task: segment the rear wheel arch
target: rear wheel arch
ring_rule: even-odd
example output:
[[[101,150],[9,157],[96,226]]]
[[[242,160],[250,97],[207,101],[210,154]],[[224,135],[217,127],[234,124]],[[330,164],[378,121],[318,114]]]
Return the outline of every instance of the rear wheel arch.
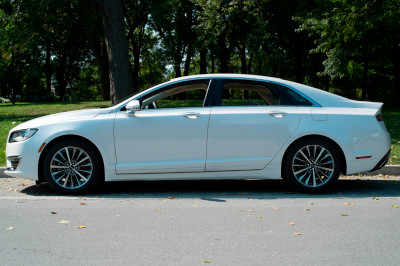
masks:
[[[315,140],[316,139],[322,140],[327,142],[335,146],[336,149],[339,153],[341,160],[341,173],[346,174],[347,165],[344,153],[342,149],[335,141],[328,137],[321,135],[308,135],[301,137],[292,142],[287,148],[282,159],[281,167],[282,177],[284,177],[283,172],[283,163],[288,153],[291,149],[294,146],[298,143],[304,140],[309,139]]]
[[[41,152],[39,160],[38,169],[38,174],[39,182],[44,182],[46,181],[44,177],[43,168],[44,159],[48,150],[56,144],[62,141],[67,140],[79,140],[84,142],[89,145],[96,151],[97,155],[100,160],[103,166],[101,169],[104,180],[104,172],[105,174],[104,165],[104,161],[102,156],[99,150],[95,144],[86,138],[76,135],[63,135],[52,140],[47,144]]]

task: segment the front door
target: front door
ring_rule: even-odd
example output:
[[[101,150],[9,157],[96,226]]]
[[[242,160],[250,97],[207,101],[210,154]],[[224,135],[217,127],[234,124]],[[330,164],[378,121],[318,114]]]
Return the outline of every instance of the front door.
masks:
[[[143,109],[131,116],[122,110],[116,115],[114,133],[116,157],[117,161],[116,170],[117,174],[152,173],[197,172],[205,171],[207,131],[211,107],[204,107],[203,103],[210,80],[199,80],[182,82],[153,92],[141,99]]]

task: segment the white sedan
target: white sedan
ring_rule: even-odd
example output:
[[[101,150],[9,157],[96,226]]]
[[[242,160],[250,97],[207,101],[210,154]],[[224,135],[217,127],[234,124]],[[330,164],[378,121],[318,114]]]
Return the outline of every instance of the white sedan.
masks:
[[[229,74],[211,74],[178,78],[143,91],[109,108],[75,111],[51,115],[31,120],[17,126],[10,131],[6,148],[7,166],[6,175],[47,182],[52,188],[63,193],[87,193],[104,181],[141,180],[215,179],[283,179],[296,189],[308,192],[318,192],[333,185],[341,174],[351,174],[379,169],[388,161],[391,145],[390,136],[383,122],[381,113],[382,103],[355,101],[304,85],[280,79],[261,76]]]

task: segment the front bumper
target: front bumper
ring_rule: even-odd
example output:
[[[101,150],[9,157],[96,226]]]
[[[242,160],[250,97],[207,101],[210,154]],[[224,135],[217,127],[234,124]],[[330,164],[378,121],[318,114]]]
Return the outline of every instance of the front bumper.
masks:
[[[39,134],[35,134],[32,138],[21,142],[7,143],[6,150],[6,155],[7,169],[4,173],[9,176],[21,178],[34,180],[38,180],[38,163],[40,155],[38,151],[43,141]]]

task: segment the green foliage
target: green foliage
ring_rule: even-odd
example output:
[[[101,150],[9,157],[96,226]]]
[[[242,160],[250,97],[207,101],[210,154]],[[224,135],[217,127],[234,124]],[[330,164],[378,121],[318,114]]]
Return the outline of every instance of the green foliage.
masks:
[[[315,40],[317,47],[311,50],[314,53],[323,53],[326,57],[323,62],[324,70],[319,72],[319,75],[326,75],[332,80],[335,87],[338,80],[343,78],[352,80],[359,85],[355,87],[347,86],[346,90],[354,90],[358,87],[362,89],[362,98],[380,98],[384,95],[389,98],[395,95],[399,96],[399,84],[400,74],[397,70],[400,66],[400,49],[397,45],[400,41],[400,5],[398,1],[368,1],[364,0],[352,1],[321,1],[322,4],[311,13],[295,18],[301,25],[298,31],[308,32],[310,37]]]
[[[398,0],[377,1],[363,0],[350,1],[344,0],[295,0],[291,1],[271,0],[125,0],[125,18],[133,92],[177,76],[210,72],[248,73],[280,77],[338,93],[349,97],[384,101],[388,104],[399,105],[394,99],[400,99],[400,5]],[[0,0],[0,96],[10,98],[11,88],[26,101],[53,99],[52,90],[62,99],[63,94],[77,94],[80,99],[92,99],[107,98],[109,79],[108,57],[104,39],[100,9],[101,1],[55,0]]]
[[[392,107],[393,108],[384,108],[382,113],[385,124],[391,136],[392,143],[391,150],[391,155],[388,164],[400,164],[400,108],[396,108]]]

